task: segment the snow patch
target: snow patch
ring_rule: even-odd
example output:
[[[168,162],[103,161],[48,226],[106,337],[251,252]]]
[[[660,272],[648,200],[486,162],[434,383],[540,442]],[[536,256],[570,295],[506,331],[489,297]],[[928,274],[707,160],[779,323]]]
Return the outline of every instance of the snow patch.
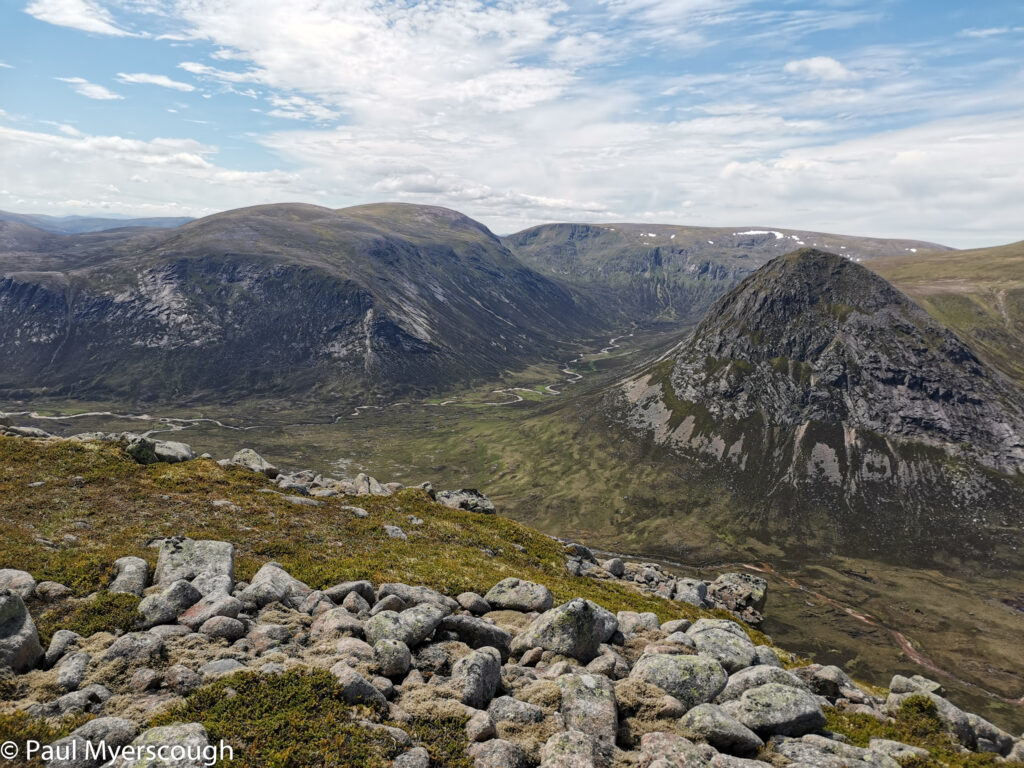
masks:
[[[776,239],[781,239],[786,238],[784,234],[778,231],[756,230],[747,230],[749,231],[738,232],[734,232],[733,235],[765,235],[770,234],[774,235]]]

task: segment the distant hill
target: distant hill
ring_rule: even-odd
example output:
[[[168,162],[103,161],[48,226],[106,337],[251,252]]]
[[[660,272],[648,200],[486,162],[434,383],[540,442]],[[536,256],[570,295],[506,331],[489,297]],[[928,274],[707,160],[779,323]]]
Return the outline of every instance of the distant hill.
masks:
[[[1018,500],[1024,471],[1024,396],[986,366],[954,335],[877,275],[841,256],[807,249],[773,260],[717,301],[690,337],[661,362],[621,385],[610,399],[611,409],[629,429],[686,462],[704,465],[737,493],[737,500],[751,511],[746,523],[849,551],[928,552],[937,540],[963,553],[973,546],[993,546],[1006,527],[1024,528],[1024,510]]]
[[[643,322],[690,323],[698,320],[716,298],[771,259],[801,247],[818,247],[861,261],[917,252],[943,250],[944,246],[916,241],[857,237],[796,230],[755,227],[714,228],[622,223],[616,224],[553,224],[534,227],[503,238],[503,242],[525,263],[545,274],[568,281],[571,285],[597,293],[606,309]]]
[[[95,217],[74,215],[68,216],[55,216],[40,214],[23,214],[0,211],[0,222],[16,222],[29,225],[47,232],[62,234],[81,234],[121,228],[173,228],[194,220],[189,217]]]
[[[953,330],[986,360],[1014,380],[1024,389],[1024,241],[1004,246],[964,251],[907,253],[869,262],[867,266],[897,286],[946,326]]]
[[[271,205],[225,212],[169,230],[88,234],[61,238],[14,223],[4,224],[9,251],[0,256],[0,391],[11,393],[154,399],[288,394],[317,399],[365,402],[367,395],[425,394],[487,378],[555,353],[564,341],[590,332],[601,324],[591,309],[558,283],[520,264],[483,225],[448,209],[395,204],[363,206],[338,211],[306,205]]]

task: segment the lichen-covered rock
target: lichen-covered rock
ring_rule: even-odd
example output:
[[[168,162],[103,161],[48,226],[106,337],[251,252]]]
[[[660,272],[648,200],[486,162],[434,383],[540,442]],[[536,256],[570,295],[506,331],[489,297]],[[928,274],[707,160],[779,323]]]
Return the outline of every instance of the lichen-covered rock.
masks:
[[[19,672],[34,668],[45,655],[35,625],[21,595],[3,588],[0,592],[0,665],[6,665]]]
[[[732,673],[754,664],[756,660],[755,647],[744,631],[733,621],[717,619],[700,619],[685,632],[693,639],[699,653],[717,659],[728,672]]]
[[[91,660],[91,655],[84,652],[69,653],[61,659],[55,668],[57,686],[61,691],[70,692],[77,691],[84,679],[89,664]]]
[[[472,648],[493,647],[501,653],[502,662],[508,661],[513,636],[505,630],[480,618],[458,615],[453,615],[444,618],[441,623],[441,630],[455,636],[460,641]]]
[[[154,582],[161,585],[168,584],[179,579],[191,580],[201,575],[226,576],[233,582],[234,578],[234,568],[235,548],[233,544],[221,541],[197,540],[178,536],[162,540],[159,553],[157,566],[154,575]]]
[[[343,608],[336,608],[325,611],[318,616],[310,628],[310,635],[315,639],[320,640],[348,636],[360,637],[364,635],[365,628],[362,622]]]
[[[305,598],[312,592],[311,588],[286,572],[280,564],[272,562],[264,565],[257,572],[250,583],[238,596],[243,603],[261,608],[272,602],[279,602],[290,608],[297,609],[301,606]]]
[[[244,607],[238,599],[223,593],[217,593],[203,598],[178,617],[178,622],[196,630],[210,619],[216,616],[224,616],[235,619]]]
[[[630,677],[650,683],[657,686],[680,701],[688,710],[697,705],[711,701],[724,689],[727,679],[726,672],[720,663],[712,658],[697,656],[670,654],[652,654],[643,656],[637,661],[630,673]]]
[[[529,764],[526,753],[517,744],[501,739],[494,739],[485,742],[472,745],[467,751],[469,756],[473,759],[473,768],[528,768]]]
[[[548,651],[575,658],[586,664],[597,656],[599,648],[608,634],[607,612],[592,602],[581,598],[575,598],[567,603],[547,611],[536,619],[514,639],[512,650],[514,654],[521,654],[530,649],[538,647]]]
[[[792,736],[799,736],[821,730],[825,724],[825,716],[817,699],[805,690],[777,683],[768,683],[745,691],[739,699],[739,705],[734,713],[736,719],[763,738],[777,734]]]
[[[383,694],[368,681],[346,663],[340,662],[332,667],[330,672],[337,679],[342,691],[343,698],[346,702],[352,704],[363,704],[386,708],[387,702]]]
[[[162,659],[165,652],[165,648],[163,640],[154,634],[146,632],[131,632],[120,637],[106,649],[102,657],[104,661],[125,660],[130,662],[150,664],[155,663]]]
[[[618,730],[618,714],[614,686],[608,678],[591,674],[568,674],[557,677],[555,681],[561,692],[560,711],[567,728],[583,732],[603,742],[613,744]]]
[[[364,626],[367,641],[372,645],[380,640],[389,639],[401,641],[410,648],[414,648],[426,640],[437,629],[446,613],[435,605],[423,603],[400,613],[384,611],[369,618]]]
[[[722,708],[706,702],[691,709],[680,719],[680,727],[692,738],[703,740],[721,752],[741,756],[754,754],[764,745],[763,741],[752,731],[727,713]]]
[[[147,562],[141,558],[132,556],[120,558],[114,562],[115,578],[108,587],[108,592],[119,593],[126,593],[141,596],[148,584],[149,574],[149,567]]]
[[[546,586],[512,577],[501,580],[488,591],[484,598],[495,610],[514,610],[524,612],[543,612],[549,610],[553,604],[553,596]]]
[[[400,678],[408,672],[412,663],[411,651],[404,642],[392,639],[380,639],[373,646],[373,657],[377,670],[380,674],[389,678]]]
[[[802,680],[792,673],[779,667],[756,665],[731,674],[724,689],[716,699],[721,702],[739,699],[745,691],[769,683],[776,683],[806,690],[806,686]]]
[[[87,747],[97,748],[102,741],[112,751],[130,742],[138,732],[137,726],[132,721],[119,717],[101,717],[89,721],[71,732],[68,736],[58,740],[52,744],[56,755],[67,755],[66,760],[62,757],[46,762],[47,768],[94,768],[102,763],[102,759],[91,753]]]
[[[273,465],[267,461],[255,451],[247,448],[243,448],[235,453],[229,463],[241,466],[252,471],[266,476],[271,479],[277,478],[279,470]]]
[[[540,768],[608,768],[611,764],[611,745],[603,744],[591,734],[572,729],[551,735],[541,750],[541,759]]]
[[[775,744],[775,751],[795,763],[810,765],[822,768],[900,768],[900,763],[884,753],[862,748],[814,734],[809,734],[799,738],[778,739]]]
[[[27,600],[33,596],[37,587],[37,582],[31,574],[25,571],[21,570],[6,568],[0,568],[0,590],[6,589],[19,595],[23,600]]]
[[[158,460],[167,463],[176,463],[190,461],[195,458],[195,454],[190,445],[176,441],[159,441],[154,441],[153,450]]]
[[[722,605],[728,610],[741,614],[748,610],[760,614],[764,609],[766,601],[768,584],[765,579],[752,574],[740,572],[722,574],[708,586],[708,596],[715,602]]]
[[[937,717],[945,727],[960,743],[969,748],[974,748],[977,738],[967,713],[957,707],[940,695],[929,691],[915,691],[907,693],[890,693],[885,704],[885,711],[890,714],[896,714],[907,699],[912,696],[923,696],[929,699],[935,705]]]
[[[451,508],[464,510],[481,514],[496,514],[495,506],[488,497],[475,489],[460,489],[455,491],[437,491],[434,498],[438,503]]]
[[[132,741],[131,745],[140,757],[121,756],[106,764],[103,768],[202,768],[208,763],[204,750],[210,750],[209,738],[205,728],[199,723],[185,723],[151,728]],[[181,748],[174,751],[163,750],[166,759],[149,759],[146,754],[151,750],[156,751],[165,746]]]
[[[493,698],[500,681],[501,671],[501,656],[495,648],[485,647],[474,651],[459,659],[452,665],[451,678],[459,692],[462,703],[477,709],[484,709]]]
[[[459,604],[453,599],[433,589],[423,586],[413,586],[397,583],[386,583],[381,585],[376,594],[376,599],[380,600],[393,595],[401,599],[406,606],[410,607],[425,604],[433,605],[443,610],[445,616],[459,609]],[[335,599],[332,590],[327,590],[328,595]],[[372,598],[367,598],[370,603],[374,602]]]

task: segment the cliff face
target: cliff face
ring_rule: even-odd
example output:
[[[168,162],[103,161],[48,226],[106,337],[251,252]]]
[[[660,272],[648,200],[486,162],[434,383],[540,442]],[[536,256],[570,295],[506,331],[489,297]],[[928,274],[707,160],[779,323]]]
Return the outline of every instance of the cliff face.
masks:
[[[521,265],[485,227],[453,211],[415,206],[365,206],[336,212],[311,206],[268,206],[219,214],[161,234],[129,235],[99,246],[84,238],[57,242],[49,235],[43,251],[21,236],[22,262],[37,271],[7,271],[0,284],[0,389],[9,393],[56,393],[75,396],[163,398],[287,394],[348,399],[373,394],[426,393],[486,378],[554,353],[565,339],[589,332],[596,320],[563,286]]]
[[[1021,522],[1021,505],[1012,499],[1024,469],[1024,410],[1020,393],[981,363],[962,342],[878,276],[840,256],[809,249],[775,259],[719,300],[689,339],[648,372],[625,383],[626,421],[658,444],[710,464],[727,475],[749,503],[776,518],[794,520],[821,512],[847,534],[892,536],[899,532],[912,535],[941,519],[954,525],[948,530]]]

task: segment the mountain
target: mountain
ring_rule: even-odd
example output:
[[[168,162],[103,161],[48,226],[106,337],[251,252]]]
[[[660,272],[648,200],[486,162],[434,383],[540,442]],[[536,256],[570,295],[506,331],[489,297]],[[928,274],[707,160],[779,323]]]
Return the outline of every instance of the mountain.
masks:
[[[121,228],[173,228],[194,220],[189,217],[134,217],[122,216],[94,217],[74,215],[61,217],[41,214],[23,214],[0,211],[0,222],[19,222],[49,232],[59,234],[81,234]]]
[[[695,323],[721,294],[773,258],[801,246],[821,247],[857,261],[867,261],[882,257],[945,249],[941,246],[917,241],[854,237],[797,230],[781,230],[758,227],[714,228],[622,223],[605,225],[567,224],[542,225],[502,238],[521,261],[541,272],[597,294],[608,311],[635,322]]]
[[[504,369],[524,366],[561,349],[563,341],[589,333],[600,324],[593,311],[561,285],[519,263],[483,225],[446,208],[384,204],[334,210],[305,205],[262,206],[218,214],[170,230],[105,233],[60,237],[12,223],[5,224],[8,251],[0,256],[0,390],[13,396],[43,394],[140,399],[239,397],[258,393],[365,401],[365,395],[423,394],[498,376]]]
[[[964,343],[883,279],[845,257],[805,248],[772,261],[717,301],[690,337],[654,366],[619,386],[615,398],[626,424],[672,454],[714,468],[728,483],[756,522],[854,551],[875,548],[925,550],[939,538],[963,551],[975,543],[1009,542],[1005,526],[1024,527],[1024,510],[1019,502],[1024,463],[1024,396],[980,361]]]
[[[1024,241],[999,247],[938,253],[920,251],[871,261],[867,266],[893,283],[942,323],[954,331],[987,361],[1024,387]]]

